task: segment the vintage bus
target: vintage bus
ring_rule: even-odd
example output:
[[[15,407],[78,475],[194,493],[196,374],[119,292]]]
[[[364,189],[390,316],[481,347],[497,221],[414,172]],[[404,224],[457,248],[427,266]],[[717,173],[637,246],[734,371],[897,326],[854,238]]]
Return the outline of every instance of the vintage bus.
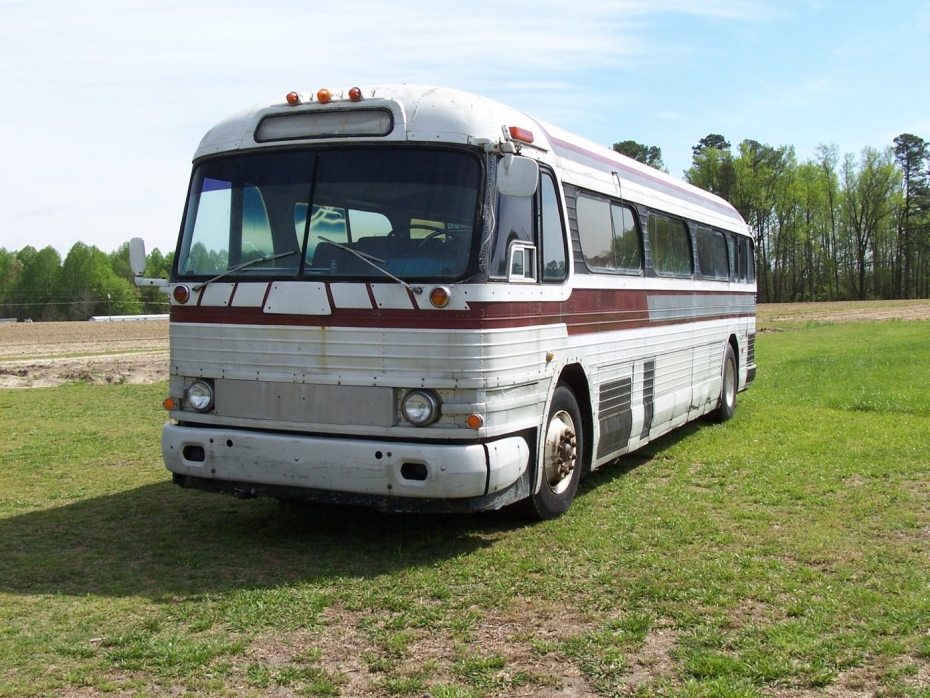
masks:
[[[403,85],[300,92],[240,112],[210,129],[198,147],[170,280],[144,279],[145,245],[137,238],[130,244],[137,284],[161,285],[170,298],[170,376],[161,450],[177,485],[245,497],[360,504],[395,511],[481,511],[522,501],[531,514],[546,519],[567,511],[583,475],[700,416],[726,421],[735,412],[736,394],[754,381],[755,287],[752,240],[743,219],[727,201],[487,98],[449,89]]]

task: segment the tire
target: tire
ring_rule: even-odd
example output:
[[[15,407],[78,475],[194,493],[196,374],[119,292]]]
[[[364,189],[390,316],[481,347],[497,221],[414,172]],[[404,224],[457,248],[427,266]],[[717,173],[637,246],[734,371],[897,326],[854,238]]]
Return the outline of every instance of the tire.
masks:
[[[539,520],[554,519],[566,512],[574,499],[579,483],[583,461],[583,437],[581,413],[575,396],[567,385],[560,383],[556,388],[549,408],[543,450],[539,457],[537,466],[542,472],[542,479],[538,491],[530,495],[529,502],[531,514]]]
[[[738,379],[736,359],[732,346],[728,341],[725,349],[722,370],[722,380],[720,396],[718,398],[717,406],[708,416],[711,421],[719,423],[727,421],[733,417],[736,409],[736,399]]]

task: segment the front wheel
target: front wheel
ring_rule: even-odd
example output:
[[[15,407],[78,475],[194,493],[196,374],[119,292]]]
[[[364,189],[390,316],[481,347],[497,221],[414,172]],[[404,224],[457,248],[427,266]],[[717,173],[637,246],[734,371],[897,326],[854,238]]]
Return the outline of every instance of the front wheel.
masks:
[[[736,358],[731,344],[727,342],[722,369],[722,378],[721,391],[716,409],[708,415],[711,420],[717,422],[724,422],[733,417],[736,407],[737,384],[738,380]]]
[[[541,520],[554,519],[567,511],[577,491],[583,460],[583,436],[581,414],[575,396],[568,386],[560,383],[556,388],[550,405],[542,453],[538,463],[543,472],[542,481],[537,491],[529,497],[533,514]]]

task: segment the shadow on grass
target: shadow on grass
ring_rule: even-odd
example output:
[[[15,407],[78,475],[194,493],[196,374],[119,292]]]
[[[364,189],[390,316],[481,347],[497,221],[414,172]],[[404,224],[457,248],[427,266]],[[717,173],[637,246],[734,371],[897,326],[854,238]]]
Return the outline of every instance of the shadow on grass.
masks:
[[[509,513],[473,516],[441,515],[390,515],[353,507],[299,507],[265,499],[243,502],[230,497],[183,490],[168,481],[0,520],[0,591],[17,594],[94,594],[111,596],[142,595],[158,598],[340,578],[369,578],[401,569],[426,566],[491,545],[497,534],[525,524]]]
[[[123,596],[136,595],[164,598],[346,578],[370,578],[400,570],[428,566],[489,546],[503,533],[525,527],[528,521],[512,510],[472,515],[430,515],[388,514],[357,507],[283,505],[269,499],[242,501],[230,497],[180,489],[167,481],[0,520],[0,591],[17,594],[51,594]],[[583,481],[579,498],[661,456],[661,452],[702,427],[700,422],[686,425],[635,452],[601,468]]]

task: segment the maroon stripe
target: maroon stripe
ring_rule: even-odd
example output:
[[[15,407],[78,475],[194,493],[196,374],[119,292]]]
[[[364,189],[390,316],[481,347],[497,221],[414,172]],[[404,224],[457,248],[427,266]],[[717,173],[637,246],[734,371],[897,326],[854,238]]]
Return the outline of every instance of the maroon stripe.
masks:
[[[647,297],[652,296],[726,296],[741,295],[732,293],[660,292],[576,289],[565,302],[506,302],[500,303],[472,302],[468,311],[440,311],[372,309],[334,309],[331,315],[312,316],[308,315],[266,314],[261,307],[252,308],[176,306],[171,307],[171,321],[175,323],[194,323],[313,327],[346,327],[400,329],[430,329],[493,330],[565,323],[570,334],[576,335],[683,323],[675,320],[650,321]],[[740,316],[736,311],[701,316],[693,321],[704,321]]]

